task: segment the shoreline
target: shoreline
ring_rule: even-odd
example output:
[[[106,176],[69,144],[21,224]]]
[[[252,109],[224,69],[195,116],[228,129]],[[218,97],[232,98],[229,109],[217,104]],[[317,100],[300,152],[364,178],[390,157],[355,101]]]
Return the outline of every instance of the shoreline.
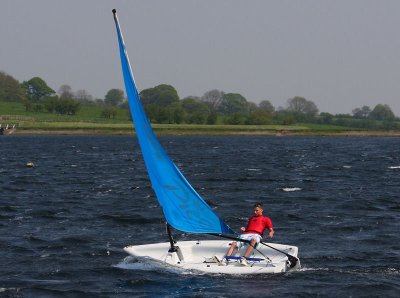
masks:
[[[277,131],[271,130],[247,130],[249,131],[237,130],[222,131],[198,130],[160,129],[156,129],[155,134],[159,136],[275,136],[279,137],[290,136],[337,136],[360,137],[400,137],[400,131],[330,131],[306,130],[308,131],[300,130],[281,130]],[[24,129],[20,130],[16,129],[11,135],[135,135],[135,131],[121,130],[91,129],[63,129],[57,130],[35,129]]]

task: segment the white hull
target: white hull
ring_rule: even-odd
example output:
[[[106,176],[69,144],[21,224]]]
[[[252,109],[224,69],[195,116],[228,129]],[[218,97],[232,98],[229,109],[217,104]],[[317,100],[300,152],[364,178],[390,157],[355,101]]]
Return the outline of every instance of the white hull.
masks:
[[[225,274],[253,274],[282,273],[291,270],[300,268],[300,261],[291,269],[290,264],[286,255],[260,244],[257,248],[261,253],[255,250],[251,257],[265,259],[264,256],[268,257],[270,261],[263,260],[261,261],[249,261],[249,266],[242,266],[235,260],[231,260],[228,265],[224,266],[217,262],[213,262],[209,259],[215,256],[219,259],[223,258],[230,246],[231,242],[224,240],[207,240],[203,241],[184,241],[178,242],[177,246],[179,247],[180,253],[167,251],[171,248],[169,242],[132,246],[128,246],[124,248],[127,253],[135,257],[144,258],[149,258],[156,261],[186,270],[195,270],[208,273]],[[267,244],[297,258],[298,252],[298,247],[272,243]],[[244,248],[236,255],[243,254]]]

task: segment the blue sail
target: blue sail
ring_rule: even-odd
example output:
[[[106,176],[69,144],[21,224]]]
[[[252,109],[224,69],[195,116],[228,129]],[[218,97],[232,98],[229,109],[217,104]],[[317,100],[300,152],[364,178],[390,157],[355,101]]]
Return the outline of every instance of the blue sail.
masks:
[[[123,38],[115,11],[113,11],[117,31],[123,75],[129,104],[136,132],[147,169],[152,185],[162,209],[167,222],[174,228],[181,231],[195,233],[234,233],[208,205],[192,187],[161,146],[154,133],[140,101],[137,89],[134,80]]]

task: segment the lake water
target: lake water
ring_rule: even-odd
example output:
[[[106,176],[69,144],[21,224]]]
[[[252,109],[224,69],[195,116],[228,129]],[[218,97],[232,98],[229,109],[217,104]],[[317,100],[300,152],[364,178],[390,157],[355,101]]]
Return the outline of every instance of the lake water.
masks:
[[[225,297],[398,297],[400,292],[400,138],[308,137],[160,137],[161,142],[192,184],[223,219],[236,231],[246,223],[255,201],[263,201],[265,212],[273,221],[276,233],[273,242],[298,246],[303,269],[279,275],[250,276],[200,275],[193,272],[182,272],[128,258],[121,248],[127,245],[167,241],[162,214],[152,191],[136,140],[133,136],[24,136],[13,135],[0,137],[0,297],[190,297],[194,296]],[[177,239],[193,239],[193,236],[177,232]],[[33,168],[25,167],[28,160],[35,164]]]

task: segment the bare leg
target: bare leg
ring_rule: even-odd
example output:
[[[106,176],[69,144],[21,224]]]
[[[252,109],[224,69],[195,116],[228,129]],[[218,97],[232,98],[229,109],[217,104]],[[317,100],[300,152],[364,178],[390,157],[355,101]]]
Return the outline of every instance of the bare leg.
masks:
[[[226,254],[226,256],[231,256],[235,248],[237,247],[237,243],[236,242],[232,242],[231,245],[231,246]]]
[[[257,240],[256,242],[256,239],[253,238],[250,243],[243,256],[247,258],[251,253],[253,249],[253,248],[256,244]]]

